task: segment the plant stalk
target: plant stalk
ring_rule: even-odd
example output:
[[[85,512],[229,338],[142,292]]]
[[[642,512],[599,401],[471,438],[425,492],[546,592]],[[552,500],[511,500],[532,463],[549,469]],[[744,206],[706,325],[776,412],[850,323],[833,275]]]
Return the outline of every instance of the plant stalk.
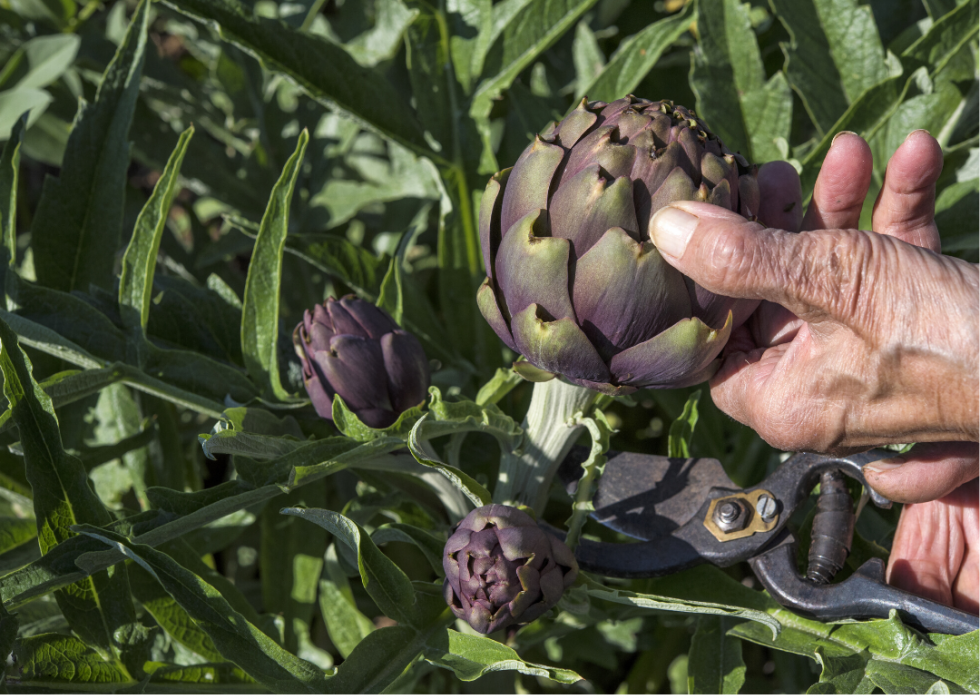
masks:
[[[530,506],[538,516],[542,513],[547,502],[550,485],[558,467],[584,428],[572,419],[577,415],[588,411],[600,395],[595,391],[556,380],[535,384],[529,409],[522,426],[525,431],[524,449],[521,453],[507,453],[502,456],[498,480],[493,501],[506,504]]]

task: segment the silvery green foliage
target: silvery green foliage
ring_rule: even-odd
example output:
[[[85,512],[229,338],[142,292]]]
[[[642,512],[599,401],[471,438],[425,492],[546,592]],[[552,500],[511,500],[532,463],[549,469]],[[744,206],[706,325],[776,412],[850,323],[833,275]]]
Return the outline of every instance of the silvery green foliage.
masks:
[[[928,128],[944,148],[945,168],[937,189],[937,219],[946,252],[977,261],[977,4],[952,0],[808,0],[667,2],[590,0],[305,1],[171,0],[151,4],[15,1],[0,6],[0,235],[5,253],[0,311],[0,369],[4,375],[0,467],[0,656],[16,658],[0,678],[17,691],[134,691],[441,692],[541,691],[576,682],[586,691],[807,692],[977,692],[977,636],[924,636],[892,619],[832,625],[786,613],[746,579],[747,568],[694,570],[651,581],[608,580],[581,574],[550,611],[522,626],[481,636],[465,633],[443,597],[443,550],[458,518],[496,492],[500,455],[525,453],[524,415],[532,387],[509,369],[516,357],[483,320],[473,297],[487,273],[480,240],[480,197],[491,175],[513,165],[545,124],[571,119],[583,97],[610,105],[630,93],[690,106],[732,152],[755,164],[782,157],[799,167],[806,198],[835,133],[851,129],[868,139],[875,157],[872,201],[888,158],[912,129]],[[329,422],[309,402],[289,333],[317,303],[351,294],[379,308],[419,342],[432,367],[429,390],[385,428],[366,424],[352,399],[335,398]],[[758,437],[720,414],[704,393],[695,413],[686,389],[636,391],[634,405],[602,404],[614,449],[719,458],[739,484],[755,484],[780,460]],[[885,554],[898,514],[863,508],[850,564]],[[562,527],[572,503],[558,488],[546,489],[539,522]],[[587,521],[582,536],[614,536]]]

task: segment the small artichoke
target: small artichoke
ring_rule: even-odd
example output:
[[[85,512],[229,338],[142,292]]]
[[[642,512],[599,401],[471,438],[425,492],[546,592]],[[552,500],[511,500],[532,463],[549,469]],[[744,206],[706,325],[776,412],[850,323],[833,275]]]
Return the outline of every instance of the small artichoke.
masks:
[[[475,509],[460,522],[444,548],[443,563],[446,579],[444,586],[445,599],[456,616],[466,621],[476,631],[486,634],[513,624],[528,623],[555,605],[577,576],[578,565],[570,549],[561,541],[541,529],[531,516],[514,507],[492,504]]]
[[[294,348],[302,363],[305,386],[316,411],[323,418],[332,419],[332,404],[335,393],[339,395],[364,424],[376,428],[391,426],[403,411],[420,404],[425,400],[430,377],[428,361],[420,343],[415,336],[401,329],[387,313],[370,303],[350,295],[336,301],[332,296],[311,311],[305,311],[303,321],[297,325],[293,333]]]
[[[629,96],[611,103],[583,101],[570,115],[533,140],[512,168],[493,176],[485,191],[480,208],[479,229],[487,277],[477,294],[480,310],[503,342],[540,370],[538,379],[559,375],[572,383],[615,395],[643,388],[687,387],[708,379],[717,368],[716,358],[734,328],[743,323],[759,303],[711,294],[667,264],[649,238],[648,227],[654,212],[676,200],[698,200],[722,206],[751,218],[760,207],[754,169],[739,155],[731,153],[690,110],[667,101],[653,102]]]

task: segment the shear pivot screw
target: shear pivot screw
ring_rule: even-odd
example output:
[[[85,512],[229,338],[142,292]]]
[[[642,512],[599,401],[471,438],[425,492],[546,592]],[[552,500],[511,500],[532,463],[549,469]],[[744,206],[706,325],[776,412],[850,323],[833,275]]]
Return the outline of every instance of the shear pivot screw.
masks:
[[[730,501],[722,504],[719,509],[719,517],[722,522],[730,524],[735,521],[740,513],[741,509],[737,503]]]
[[[767,495],[761,495],[757,501],[756,506],[756,511],[763,521],[768,523],[775,517],[777,509],[775,499]]]
[[[749,515],[751,511],[749,503],[739,499],[732,499],[719,502],[713,514],[714,522],[722,532],[729,533],[739,531],[745,528],[750,518]]]

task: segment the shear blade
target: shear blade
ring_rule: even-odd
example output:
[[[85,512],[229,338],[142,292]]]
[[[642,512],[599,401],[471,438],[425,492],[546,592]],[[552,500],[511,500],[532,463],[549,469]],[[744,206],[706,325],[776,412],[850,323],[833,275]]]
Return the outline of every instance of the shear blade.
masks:
[[[671,458],[662,456],[610,451],[608,460],[593,500],[595,511],[591,516],[610,529],[640,540],[648,541],[666,538],[679,527],[693,518],[707,499],[712,488],[737,488],[727,476],[719,461],[713,459]],[[570,494],[574,493],[582,473],[581,464],[588,458],[589,450],[584,447],[573,447],[557,472]]]

